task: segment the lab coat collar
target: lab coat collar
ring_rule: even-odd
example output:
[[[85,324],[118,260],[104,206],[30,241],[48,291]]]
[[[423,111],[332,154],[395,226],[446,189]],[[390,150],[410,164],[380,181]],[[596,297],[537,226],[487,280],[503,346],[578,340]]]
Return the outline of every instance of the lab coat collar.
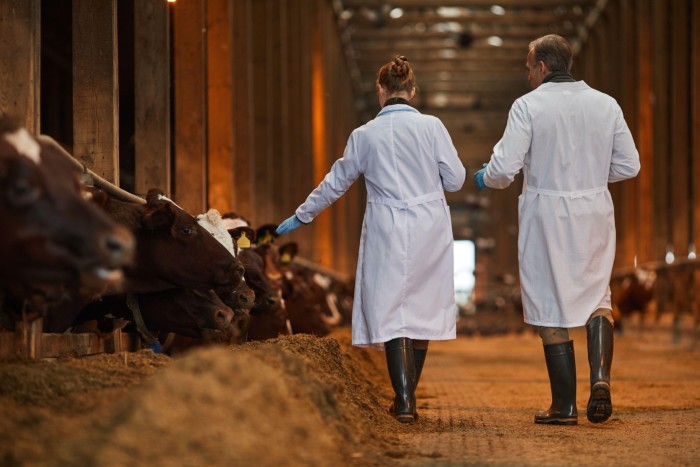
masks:
[[[403,104],[395,104],[384,107],[376,116],[382,116],[394,112],[407,112],[420,113],[419,111],[409,105]]]

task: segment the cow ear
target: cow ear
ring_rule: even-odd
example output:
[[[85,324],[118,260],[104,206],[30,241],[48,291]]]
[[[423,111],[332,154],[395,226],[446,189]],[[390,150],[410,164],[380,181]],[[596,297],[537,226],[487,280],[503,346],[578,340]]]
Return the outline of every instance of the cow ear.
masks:
[[[255,231],[249,227],[243,226],[232,229],[227,230],[239,249],[244,248],[250,248],[253,241],[255,241]]]
[[[278,236],[276,230],[278,226],[277,224],[265,224],[257,229],[256,234],[256,241],[258,245],[270,244],[273,243]]]
[[[158,230],[169,229],[172,225],[174,221],[174,215],[172,206],[169,202],[159,201],[152,203],[150,202],[147,204],[143,222],[145,227],[149,230]]]
[[[289,242],[282,245],[279,249],[280,263],[285,264],[291,263],[294,258],[298,252],[298,244],[295,242]]]

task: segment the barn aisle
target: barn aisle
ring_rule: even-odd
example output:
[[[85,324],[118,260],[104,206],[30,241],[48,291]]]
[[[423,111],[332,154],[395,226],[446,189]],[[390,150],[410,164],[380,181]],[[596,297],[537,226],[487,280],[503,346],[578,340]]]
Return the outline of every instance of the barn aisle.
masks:
[[[419,407],[421,418],[415,429],[401,435],[395,459],[401,465],[643,465],[697,465],[700,459],[700,348],[688,335],[677,345],[672,344],[670,330],[641,332],[637,327],[616,340],[612,382],[614,414],[606,424],[591,424],[586,419],[588,365],[585,344],[585,331],[579,328],[573,332],[577,365],[579,425],[574,427],[539,426],[532,422],[535,411],[547,407],[550,400],[546,370],[539,337],[528,333],[498,337],[479,337],[461,338],[454,342],[435,343],[431,349],[419,390]]]

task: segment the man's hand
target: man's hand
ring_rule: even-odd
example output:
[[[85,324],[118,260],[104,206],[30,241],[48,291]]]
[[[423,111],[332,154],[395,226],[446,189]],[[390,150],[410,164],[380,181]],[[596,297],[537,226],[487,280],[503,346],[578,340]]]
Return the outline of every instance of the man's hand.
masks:
[[[474,173],[474,180],[477,187],[481,190],[486,189],[487,187],[484,182],[484,174],[486,170],[488,164],[484,163],[481,169]]]

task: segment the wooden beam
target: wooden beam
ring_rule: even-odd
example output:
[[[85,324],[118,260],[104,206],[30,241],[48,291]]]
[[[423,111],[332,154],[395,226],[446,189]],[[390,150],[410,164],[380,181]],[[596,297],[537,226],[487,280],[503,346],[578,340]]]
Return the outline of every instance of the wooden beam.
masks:
[[[40,132],[40,40],[41,0],[5,0],[0,3],[0,65],[0,100],[0,112],[18,117],[22,125],[34,134]]]
[[[187,211],[191,213],[199,213],[204,211],[206,206],[206,113],[205,84],[204,21],[202,0],[179,0],[174,6],[174,29],[175,133],[174,137],[175,153],[175,169],[174,200]]]
[[[118,186],[119,182],[119,108],[117,25],[117,0],[73,0],[73,102],[74,156],[97,174]]]
[[[140,194],[144,194],[151,188],[160,188],[170,197],[171,190],[170,95],[170,39],[169,8],[167,3],[161,0],[140,0],[134,3],[134,17],[135,129],[135,191]]]
[[[436,5],[451,7],[463,7],[467,6],[471,8],[490,8],[494,3],[504,7],[522,7],[524,0],[499,0],[496,2],[493,0],[440,0]],[[562,6],[580,6],[582,7],[595,5],[596,0],[527,0],[527,6],[533,8],[556,8]],[[364,6],[373,7],[378,7],[386,4],[385,0],[344,0],[343,5],[347,8],[355,8]],[[426,0],[392,0],[391,5],[394,7],[399,7],[403,8],[414,7],[421,8],[426,6]]]

